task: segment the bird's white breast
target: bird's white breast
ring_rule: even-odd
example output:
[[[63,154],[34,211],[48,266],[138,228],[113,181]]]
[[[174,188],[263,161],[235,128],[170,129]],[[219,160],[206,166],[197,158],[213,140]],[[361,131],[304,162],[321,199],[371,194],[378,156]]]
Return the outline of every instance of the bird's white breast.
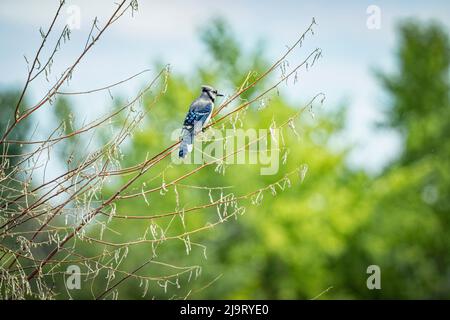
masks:
[[[211,110],[210,114],[208,116],[203,125],[203,127],[207,125],[209,122],[213,112],[214,108],[214,103],[212,103]]]

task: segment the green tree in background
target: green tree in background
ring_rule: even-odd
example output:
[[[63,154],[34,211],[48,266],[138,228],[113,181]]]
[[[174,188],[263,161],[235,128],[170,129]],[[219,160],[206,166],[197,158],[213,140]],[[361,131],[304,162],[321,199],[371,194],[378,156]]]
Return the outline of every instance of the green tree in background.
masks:
[[[180,289],[172,287],[166,292],[157,287],[150,287],[151,293],[164,299],[173,295],[181,296],[192,289],[191,298],[312,298],[334,284],[336,274],[329,262],[345,249],[347,235],[357,228],[368,211],[356,212],[349,210],[362,198],[361,187],[367,180],[364,174],[350,171],[345,165],[346,150],[336,151],[332,144],[332,138],[341,131],[345,120],[343,108],[338,108],[338,112],[316,111],[317,116],[314,120],[306,113],[294,123],[292,128],[284,132],[285,145],[281,147],[280,171],[274,176],[261,176],[257,165],[229,165],[224,175],[213,168],[205,168],[182,183],[199,186],[232,186],[235,194],[244,194],[279,180],[300,166],[304,169],[305,179],[295,176],[279,185],[273,195],[266,195],[261,204],[248,206],[244,215],[208,232],[193,236],[190,240],[203,246],[193,246],[192,253],[185,255],[183,245],[167,247],[158,254],[158,259],[169,261],[176,259],[178,265],[184,266],[198,264],[202,267],[202,276],[186,288],[182,285]],[[263,46],[258,46],[249,52],[243,52],[228,25],[223,20],[217,20],[212,27],[202,32],[202,39],[211,61],[207,70],[200,68],[192,76],[195,81],[180,75],[172,75],[166,93],[148,115],[146,125],[133,136],[130,147],[124,151],[126,164],[131,165],[146,157],[146,153],[152,154],[171,142],[170,133],[179,127],[188,106],[179,102],[192,100],[198,93],[199,84],[206,83],[239,86],[251,70],[254,78],[267,64],[263,54]],[[290,105],[281,95],[274,94],[264,107],[252,105],[246,113],[244,123],[247,128],[268,128],[273,121],[278,122],[285,120],[302,105]],[[152,214],[173,209],[175,194],[170,191],[161,195],[151,195],[147,200],[150,206],[141,198],[121,202],[117,211],[126,214]],[[149,223],[139,220],[131,228],[114,221],[110,226],[122,234],[144,234]],[[187,193],[177,190],[181,200],[190,204],[204,203],[208,196],[208,192],[191,190]],[[124,266],[131,271],[152,250],[142,248],[130,256]],[[190,224],[216,218],[216,208],[208,208],[190,217]],[[135,290],[134,279],[122,287],[121,294],[127,297],[140,298],[142,293]],[[187,171],[186,165],[170,169],[177,176]],[[157,270],[154,265],[145,270]],[[144,105],[150,105],[151,101],[147,99]],[[155,172],[161,172],[162,168],[155,168]],[[248,98],[254,93],[249,91]]]
[[[11,116],[14,111],[14,106],[19,96],[18,92],[10,90],[6,91],[0,93],[0,126],[1,134],[3,134],[6,129],[11,123]],[[11,173],[11,168],[18,160],[17,154],[18,155],[23,152],[25,146],[18,144],[10,144],[8,145],[0,143],[0,165],[2,168],[2,174],[6,175]],[[0,205],[3,203],[4,199],[14,196],[18,181],[12,180],[4,180],[4,177],[0,177],[0,185],[1,189],[0,198]],[[24,140],[30,137],[30,121],[26,121],[20,125],[17,129],[11,136],[11,140]]]
[[[401,159],[398,164],[409,164],[442,152],[448,154],[447,140],[450,130],[450,124],[448,120],[450,115],[449,98],[450,81],[449,77],[450,55],[450,45],[447,34],[442,26],[435,24],[424,25],[412,22],[402,24],[399,30],[400,34],[400,46],[398,52],[398,74],[384,74],[380,75],[381,82],[386,91],[391,97],[392,102],[386,110],[386,121],[385,125],[397,130],[403,135],[404,145]]]
[[[0,126],[1,134],[3,134],[6,129],[11,123],[11,116],[14,112],[14,107],[17,102],[20,93],[12,90],[8,90],[6,91],[0,92]],[[24,140],[28,138],[30,127],[30,121],[27,121],[16,130],[11,136],[11,140]],[[18,155],[23,147],[18,144],[8,146],[8,149],[4,149],[5,145],[0,143],[1,154]],[[17,160],[13,157],[8,159],[13,162]],[[6,159],[2,157],[1,160],[3,161]]]
[[[446,138],[449,130],[449,44],[447,35],[440,26],[407,22],[400,27],[399,73],[379,75],[381,82],[391,99],[387,109],[385,126],[398,130],[404,139],[404,147],[400,156],[376,178],[348,167],[345,161],[350,145],[338,150],[332,145],[345,125],[345,106],[337,107],[335,113],[321,109],[313,120],[306,113],[295,124],[295,129],[283,132],[286,143],[281,149],[281,157],[287,154],[286,161],[275,176],[261,176],[256,165],[229,165],[224,175],[213,168],[202,170],[182,183],[198,186],[232,186],[236,194],[242,194],[280,179],[300,165],[309,168],[303,181],[300,177],[290,179],[290,186],[266,196],[260,204],[247,206],[245,214],[207,232],[192,236],[191,241],[196,244],[188,255],[182,243],[166,245],[157,256],[162,261],[176,261],[177,266],[198,266],[202,268],[201,276],[194,281],[187,281],[188,275],[178,277],[182,286],[151,286],[149,290],[156,298],[183,297],[189,292],[189,298],[239,298],[306,299],[318,296],[322,298],[444,298],[449,296],[449,176],[449,143]],[[146,125],[133,135],[128,149],[123,151],[125,164],[132,165],[171,142],[170,133],[179,127],[187,107],[179,101],[191,101],[196,95],[200,84],[207,83],[237,86],[245,79],[244,65],[257,72],[266,64],[261,46],[249,53],[243,50],[224,21],[218,20],[201,37],[210,56],[210,66],[207,70],[200,68],[190,76],[173,75],[169,81],[169,90],[147,116]],[[202,203],[210,196],[201,189],[184,191],[180,188],[177,193],[169,192],[150,196],[146,201],[140,198],[119,202],[118,211],[124,214],[150,214],[172,210],[177,197],[191,205]],[[265,108],[251,106],[245,116],[245,125],[254,128],[268,128],[272,122],[287,118],[298,106],[291,105],[281,96],[273,95]],[[122,235],[118,238],[125,241],[128,234],[145,234],[149,221],[139,220],[125,225],[113,220],[110,226]],[[151,247],[142,247],[133,251],[122,267],[132,270],[151,254]],[[367,269],[371,264],[381,267],[381,290],[369,290],[366,285]],[[190,217],[189,228],[217,216],[215,208],[207,208]],[[136,280],[130,280],[121,286],[121,298],[142,298],[142,293],[136,290]],[[186,172],[186,165],[170,169],[174,177]],[[158,265],[152,265],[144,270],[162,273]],[[175,230],[183,231],[182,223],[175,222]],[[96,248],[91,246],[85,250],[94,255]],[[156,181],[171,178],[158,175]],[[147,98],[144,104],[150,107],[151,99]],[[155,172],[162,172],[164,168],[155,168]]]
[[[404,144],[399,159],[386,168],[385,172],[371,183],[369,196],[366,200],[369,205],[370,215],[366,223],[349,240],[348,253],[336,263],[342,267],[349,265],[354,267],[342,269],[343,276],[342,286],[354,283],[355,270],[361,274],[361,268],[371,264],[380,265],[382,272],[382,290],[369,292],[364,286],[355,286],[351,289],[356,297],[409,298],[448,298],[450,294],[450,156],[450,144],[448,138],[450,131],[449,77],[450,55],[450,45],[448,35],[441,26],[433,23],[425,24],[410,21],[402,24],[399,29],[400,39],[397,59],[398,67],[397,73],[380,75],[381,83],[390,97],[390,102],[386,111],[386,126],[396,130],[401,133]]]
[[[346,105],[318,110],[320,103],[314,104],[314,118],[305,112],[284,129],[278,147],[280,151],[278,172],[273,175],[260,175],[261,165],[247,164],[210,165],[165,189],[164,184],[198,168],[199,164],[174,164],[168,159],[156,162],[126,190],[114,204],[114,211],[100,211],[95,222],[82,230],[83,241],[73,241],[77,255],[92,258],[92,265],[79,263],[85,277],[80,290],[66,290],[64,269],[56,275],[51,287],[59,294],[57,298],[105,298],[99,293],[117,287],[120,299],[176,298],[242,299],[381,298],[448,298],[450,293],[450,143],[447,138],[450,133],[450,41],[444,27],[434,23],[421,23],[412,20],[400,24],[396,72],[377,74],[382,88],[389,97],[383,127],[399,131],[403,143],[401,153],[376,177],[350,167],[346,160],[352,145],[335,145],[345,128]],[[206,49],[202,63],[188,75],[172,74],[145,94],[137,109],[132,105],[92,133],[63,140],[55,147],[62,163],[70,169],[85,160],[83,156],[91,143],[100,146],[100,156],[124,171],[114,176],[114,166],[108,173],[105,185],[66,205],[64,209],[83,213],[84,203],[88,201],[93,209],[111,196],[135,174],[131,169],[180,138],[172,133],[181,126],[190,101],[199,95],[200,84],[210,84],[227,93],[232,92],[246,80],[255,78],[269,66],[262,41],[250,49],[244,49],[226,21],[217,18],[198,34]],[[303,104],[294,104],[286,99],[281,85],[279,91],[269,95],[259,104],[251,104],[246,110],[214,126],[218,130],[235,127],[265,129],[289,119]],[[242,195],[271,185],[262,196],[243,198],[245,209],[234,217],[207,230],[183,236],[185,232],[208,226],[225,217],[214,206],[205,206],[227,194]],[[69,135],[80,126],[76,108],[72,108],[69,100],[58,97],[52,110],[63,135]],[[2,129],[6,127],[17,97],[14,93],[0,94],[0,124]],[[370,290],[366,285],[369,265],[378,265],[381,270],[381,290]],[[277,80],[269,77],[240,97],[236,103],[249,100]],[[15,140],[30,140],[32,123],[28,121],[8,139]],[[107,143],[116,131],[123,131],[125,144],[113,149]],[[12,142],[10,150],[2,150],[3,155],[22,154],[26,148]],[[63,225],[65,219],[76,219],[66,213],[58,215],[52,223]],[[127,104],[126,99],[114,98],[113,112]],[[12,186],[0,183],[2,190],[0,201],[13,195],[4,193]],[[171,241],[160,241],[162,232],[167,225],[167,234]],[[301,84],[289,84],[289,90],[301,89]],[[204,205],[202,209],[188,212],[182,210]],[[132,122],[142,114],[143,121]],[[140,125],[128,130],[134,122]],[[154,188],[158,191],[143,194]],[[18,244],[7,244],[18,249]],[[313,97],[304,97],[304,103]]]

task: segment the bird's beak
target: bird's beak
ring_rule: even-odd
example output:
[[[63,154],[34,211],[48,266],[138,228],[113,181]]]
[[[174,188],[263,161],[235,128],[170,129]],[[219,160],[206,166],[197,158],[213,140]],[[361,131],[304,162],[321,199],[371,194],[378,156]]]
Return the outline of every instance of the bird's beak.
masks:
[[[215,95],[222,97],[224,96],[224,94],[218,93]]]

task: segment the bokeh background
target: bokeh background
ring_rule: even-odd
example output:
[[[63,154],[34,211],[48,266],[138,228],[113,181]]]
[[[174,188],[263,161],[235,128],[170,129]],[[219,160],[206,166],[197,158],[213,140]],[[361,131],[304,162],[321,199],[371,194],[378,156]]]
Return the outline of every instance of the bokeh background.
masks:
[[[262,176],[250,165],[232,167],[224,177],[213,170],[204,170],[189,179],[189,185],[232,186],[237,193],[244,193],[283,177],[301,164],[309,166],[304,181],[292,181],[292,186],[274,196],[267,196],[261,205],[250,205],[243,216],[195,237],[196,246],[188,256],[182,244],[164,249],[162,255],[182,265],[198,264],[203,272],[195,281],[169,285],[168,291],[161,283],[149,289],[156,298],[180,296],[192,289],[192,298],[217,298],[307,299],[316,297],[361,299],[374,298],[450,298],[450,107],[450,44],[449,35],[450,5],[445,1],[348,1],[344,2],[310,1],[196,1],[140,1],[138,14],[126,16],[105,35],[73,75],[69,88],[76,90],[98,88],[148,68],[156,75],[161,65],[170,64],[171,75],[167,92],[139,132],[132,136],[123,152],[125,165],[132,165],[170,143],[170,133],[181,124],[190,101],[197,95],[200,84],[208,83],[229,92],[242,81],[249,70],[262,70],[277,58],[305,29],[314,17],[317,22],[314,34],[292,59],[299,59],[315,47],[323,48],[323,56],[313,68],[299,76],[299,82],[285,84],[264,110],[250,110],[247,126],[258,128],[267,127],[273,119],[281,119],[320,92],[327,95],[324,107],[315,110],[313,119],[307,115],[296,124],[301,138],[288,134],[289,158],[276,177]],[[47,26],[58,1],[5,1],[0,2],[0,122],[3,130],[27,71],[23,56],[32,57],[40,41],[39,28]],[[72,114],[76,123],[94,119],[132,97],[144,84],[143,78],[139,77],[106,93],[61,99],[32,118],[33,124],[38,126],[37,136],[46,136],[60,120]],[[53,68],[57,72],[81,51],[95,15],[102,22],[114,7],[111,1],[68,1],[80,10],[80,26],[72,31],[71,39]],[[150,199],[151,209],[141,197],[121,203],[117,211],[129,214],[173,209],[174,198],[169,195]],[[378,265],[381,270],[381,290],[369,290],[366,285],[368,265]],[[145,226],[139,220],[128,224],[114,222],[112,227],[126,235],[144,233]],[[120,298],[143,298],[134,279],[121,286]],[[44,79],[31,87],[26,101],[36,101],[49,85]],[[124,267],[132,269],[149,253],[148,247],[141,247],[127,261]],[[183,198],[190,203],[207,202],[208,193],[191,192]],[[371,28],[367,23],[373,12],[367,9],[374,4],[379,10],[379,28]],[[51,174],[56,174],[65,167],[61,160],[52,159]],[[216,212],[212,209],[199,214],[197,224]],[[89,297],[91,287],[73,294],[80,298]],[[61,157],[76,145],[69,144],[59,151]],[[19,134],[25,138],[34,127],[30,125]],[[107,132],[97,132],[97,138],[100,143]],[[87,254],[96,252],[92,245],[85,248]]]

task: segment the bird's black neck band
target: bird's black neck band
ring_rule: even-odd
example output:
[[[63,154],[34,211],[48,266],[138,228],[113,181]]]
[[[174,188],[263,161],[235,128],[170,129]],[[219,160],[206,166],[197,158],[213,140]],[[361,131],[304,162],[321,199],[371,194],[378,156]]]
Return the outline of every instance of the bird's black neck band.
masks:
[[[215,99],[214,98],[210,93],[209,91],[203,91],[206,92],[206,93],[212,101],[213,103]]]

